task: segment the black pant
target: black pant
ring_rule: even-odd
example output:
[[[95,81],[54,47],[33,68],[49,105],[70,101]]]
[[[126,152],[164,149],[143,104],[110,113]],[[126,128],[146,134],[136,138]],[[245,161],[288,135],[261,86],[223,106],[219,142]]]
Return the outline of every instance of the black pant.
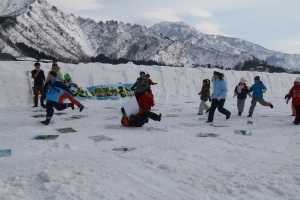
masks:
[[[296,112],[296,116],[294,122],[296,123],[300,123],[300,105],[294,105]]]
[[[140,117],[136,115],[132,115],[131,114],[130,119],[135,126],[137,127],[141,127],[146,123],[146,119],[149,117],[151,119],[155,121],[158,121],[159,117],[160,116],[150,111],[144,110],[141,116]]]
[[[213,121],[214,115],[216,108],[218,108],[218,111],[223,114],[227,116],[231,114],[231,112],[227,110],[223,107],[225,103],[225,99],[218,100],[216,99],[212,99],[211,107],[209,109],[208,121]]]
[[[46,117],[47,119],[51,119],[54,113],[54,108],[55,108],[59,111],[66,109],[68,107],[66,103],[62,104],[58,104],[57,102],[51,101],[47,101]]]
[[[143,119],[144,118],[148,118],[148,117],[153,120],[156,121],[158,121],[159,117],[159,115],[157,115],[157,114],[150,111],[144,110],[142,114]]]

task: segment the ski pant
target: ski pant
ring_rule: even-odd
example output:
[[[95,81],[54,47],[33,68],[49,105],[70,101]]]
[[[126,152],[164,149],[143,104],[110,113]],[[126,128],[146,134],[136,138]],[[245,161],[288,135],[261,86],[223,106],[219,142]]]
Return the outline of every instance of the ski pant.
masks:
[[[214,115],[216,108],[218,108],[218,111],[223,114],[227,116],[230,116],[231,114],[231,112],[227,110],[223,107],[225,103],[226,99],[222,99],[220,100],[216,99],[212,99],[211,107],[209,109],[208,121],[213,121]]]
[[[201,102],[199,106],[198,114],[201,115],[203,115],[204,108],[206,110],[210,109],[209,108],[209,107],[206,103],[206,101],[202,100],[201,101]]]
[[[259,99],[252,99],[251,104],[249,111],[249,114],[253,114],[257,101],[258,102],[262,105],[265,106],[269,106],[272,104],[270,102],[266,102],[263,98]]]
[[[244,109],[245,103],[245,99],[237,99],[237,106],[238,112],[242,113]]]
[[[150,111],[144,110],[141,117],[144,118],[148,118],[148,117],[153,120],[156,121],[158,121],[159,117],[159,115],[157,115],[157,114]]]
[[[150,111],[144,110],[141,116],[133,115],[130,116],[130,119],[135,126],[138,127],[142,127],[146,122],[147,118],[149,118],[155,121],[158,121],[159,117],[160,116]]]
[[[34,105],[37,106],[38,104],[38,97],[40,93],[41,96],[40,101],[41,105],[44,105],[44,96],[43,98],[44,90],[44,86],[42,85],[36,85],[33,87],[34,99]]]
[[[48,99],[47,104],[46,115],[46,119],[51,119],[54,113],[54,108],[59,111],[66,109],[68,106],[68,104],[64,103],[65,104],[60,104],[56,102],[52,101],[49,101]]]
[[[296,112],[296,116],[294,122],[296,123],[300,123],[300,105],[294,105]]]
[[[66,98],[67,98],[74,104],[79,107],[80,106],[80,102],[78,101],[74,98],[73,97],[73,96],[67,93],[65,93],[61,95],[59,100],[58,104],[63,104],[63,100]]]
[[[294,105],[292,103],[291,105],[292,111],[292,115],[295,116],[296,116],[296,110]]]

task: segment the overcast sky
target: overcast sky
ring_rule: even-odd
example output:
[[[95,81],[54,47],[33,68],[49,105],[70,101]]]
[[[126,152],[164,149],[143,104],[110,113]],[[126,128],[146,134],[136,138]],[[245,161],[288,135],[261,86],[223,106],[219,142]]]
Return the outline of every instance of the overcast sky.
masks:
[[[63,11],[67,13],[72,13],[77,16],[94,19],[97,21],[115,20],[133,24],[135,23],[149,27],[162,21],[182,21],[196,28],[203,33],[210,34],[215,34],[241,38],[260,45],[268,49],[281,51],[287,53],[295,53],[300,54],[300,0],[83,0],[48,0],[48,2],[56,6]]]

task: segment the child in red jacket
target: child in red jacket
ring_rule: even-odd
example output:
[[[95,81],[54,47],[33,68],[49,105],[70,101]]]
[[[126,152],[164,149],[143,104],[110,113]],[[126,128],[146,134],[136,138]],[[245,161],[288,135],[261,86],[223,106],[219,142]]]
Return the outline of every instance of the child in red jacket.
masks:
[[[147,111],[151,110],[151,107],[155,105],[154,104],[153,96],[150,89],[147,89],[146,88],[145,93],[143,96],[142,95],[138,101],[138,103],[141,109],[144,110],[149,110]]]
[[[293,104],[296,111],[296,115],[295,119],[293,123],[296,125],[299,125],[300,123],[300,77],[297,77],[294,83],[294,85],[290,90],[289,94],[286,95],[285,98],[287,100],[287,104],[291,97],[292,99],[292,104]]]

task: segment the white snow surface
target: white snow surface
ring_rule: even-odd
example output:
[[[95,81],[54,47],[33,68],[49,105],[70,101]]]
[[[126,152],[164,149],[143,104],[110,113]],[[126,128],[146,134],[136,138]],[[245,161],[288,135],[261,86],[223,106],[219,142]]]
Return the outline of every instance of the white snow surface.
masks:
[[[300,161],[299,157],[300,143],[299,127],[292,124],[290,105],[286,105],[284,98],[297,76],[289,74],[275,74],[252,72],[223,71],[227,81],[229,90],[225,106],[232,114],[229,120],[216,111],[213,124],[228,126],[216,128],[206,123],[207,115],[198,116],[197,111],[200,102],[198,94],[203,79],[211,77],[214,69],[194,68],[178,68],[155,66],[116,65],[100,64],[80,64],[76,65],[60,63],[62,74],[69,72],[76,83],[82,86],[120,83],[134,83],[140,70],[145,70],[158,85],[152,86],[156,104],[153,108],[154,113],[162,113],[162,122],[151,121],[140,128],[105,129],[106,125],[120,125],[121,114],[120,108],[125,99],[116,101],[102,101],[90,100],[80,102],[86,106],[81,114],[77,109],[60,111],[68,114],[53,117],[53,123],[45,126],[38,123],[41,119],[31,118],[37,114],[46,114],[42,108],[31,108],[32,102],[27,71],[33,69],[33,61],[24,62],[0,62],[0,94],[0,149],[12,149],[12,155],[8,157],[0,157],[0,200],[35,200],[45,199],[52,200],[73,199],[92,200],[96,199],[117,200],[147,200],[158,199],[162,200],[237,199],[283,199],[298,200],[300,192]],[[236,99],[232,98],[234,88],[241,77],[248,79],[251,85],[256,74],[260,76],[268,89],[265,99],[274,103],[274,109],[257,105],[252,119],[246,117],[250,104],[250,98],[246,100],[245,110],[242,117],[237,116]],[[58,139],[51,141],[31,140],[34,135],[58,134]],[[87,137],[101,135],[112,138],[112,141],[95,142]],[[253,136],[234,135],[234,129],[252,130]],[[197,133],[215,133],[220,135],[214,138],[195,137]],[[55,129],[72,127],[78,132],[61,134]],[[112,150],[119,147],[132,147],[137,149],[127,152],[117,152]],[[88,118],[79,119],[68,121],[64,119],[79,114],[88,115]],[[42,63],[42,68],[47,75],[51,65]],[[166,117],[167,114],[178,114],[178,117]],[[253,125],[246,125],[249,120],[253,121]]]

